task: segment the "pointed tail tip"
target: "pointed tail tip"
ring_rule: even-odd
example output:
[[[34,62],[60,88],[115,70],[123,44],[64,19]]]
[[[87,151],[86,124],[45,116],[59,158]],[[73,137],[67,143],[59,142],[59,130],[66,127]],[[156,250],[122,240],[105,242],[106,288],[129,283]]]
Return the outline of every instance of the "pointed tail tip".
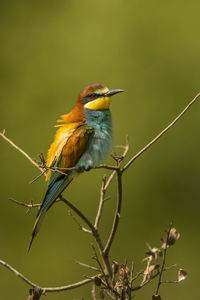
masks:
[[[32,235],[31,239],[29,243],[28,250],[27,252],[29,253],[31,248],[34,236]]]

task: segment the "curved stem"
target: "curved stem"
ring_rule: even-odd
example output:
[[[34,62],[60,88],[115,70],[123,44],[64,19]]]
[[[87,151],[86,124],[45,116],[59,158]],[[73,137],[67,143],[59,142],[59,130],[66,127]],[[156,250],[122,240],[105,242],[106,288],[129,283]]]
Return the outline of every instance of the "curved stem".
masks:
[[[200,93],[198,93],[189,103],[181,112],[167,127],[163,130],[152,140],[143,148],[135,155],[129,160],[127,164],[123,167],[122,172],[124,172],[137,158],[141,155],[151,146],[164,134],[177,122],[190,107],[200,96]]]
[[[20,148],[11,140],[7,137],[5,135],[5,130],[2,131],[4,132],[0,132],[0,136],[9,143],[22,154],[36,167],[41,171],[43,171],[43,168],[40,167],[27,153]]]
[[[71,284],[63,286],[57,287],[41,287],[38,285],[34,283],[27,278],[26,277],[4,261],[0,260],[0,264],[7,268],[9,270],[14,274],[17,276],[30,286],[36,289],[41,290],[43,294],[47,292],[56,292],[73,289],[84,285],[94,280],[95,277],[101,277],[102,275],[103,274],[98,274],[90,278]]]
[[[98,231],[88,219],[82,212],[69,201],[66,199],[65,199],[61,194],[59,198],[66,204],[74,211],[75,211],[78,215],[88,226],[91,230],[94,237],[99,248],[100,253],[106,270],[107,275],[109,275],[111,279],[112,277],[112,272],[109,260],[107,256],[105,255],[104,248],[99,235]]]
[[[111,232],[105,247],[104,250],[106,256],[108,256],[109,251],[113,241],[118,225],[120,217],[121,208],[122,198],[122,174],[120,169],[118,169],[117,172],[118,191],[117,194],[117,205],[114,218]]]
[[[22,274],[15,269],[11,266],[5,262],[1,260],[0,259],[0,264],[7,268],[9,270],[25,282],[30,286],[34,288],[38,288],[41,289],[40,287],[31,281]]]

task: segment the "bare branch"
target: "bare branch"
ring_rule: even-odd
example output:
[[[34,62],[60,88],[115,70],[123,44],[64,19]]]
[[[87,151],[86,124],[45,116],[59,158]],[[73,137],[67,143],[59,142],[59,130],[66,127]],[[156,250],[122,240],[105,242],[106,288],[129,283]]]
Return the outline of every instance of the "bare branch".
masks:
[[[121,157],[122,158],[121,161],[121,163],[127,154],[129,149],[129,145],[128,134],[126,137],[126,145],[124,147],[124,151]],[[105,190],[107,190],[107,189],[111,183],[117,171],[118,170],[114,170],[110,175],[105,185]]]
[[[93,266],[91,266],[87,264],[83,263],[79,261],[77,261],[75,260],[76,263],[82,266],[95,271],[100,272],[101,270]]]
[[[107,279],[107,275],[105,273],[100,261],[96,252],[96,250],[94,246],[95,245],[91,245],[94,253],[93,259],[95,259],[95,261],[96,261],[98,265],[105,280],[106,280],[107,286],[109,286],[108,280]]]
[[[179,281],[178,280],[174,281],[170,281],[169,280],[165,281],[161,281],[161,284],[166,284],[175,283],[179,283]]]
[[[129,138],[127,134],[126,137],[126,145],[124,147],[124,151],[121,157],[121,160],[123,160],[126,156],[129,150]]]
[[[16,200],[13,198],[8,198],[8,199],[16,204],[26,207],[30,209],[34,207],[39,207],[42,205],[40,204],[36,204],[32,203],[32,202],[28,204],[23,202],[21,202],[17,200]]]
[[[7,268],[10,271],[21,279],[30,286],[34,288],[42,291],[42,294],[49,292],[56,292],[73,289],[84,285],[92,281],[93,281],[96,276],[101,276],[101,274],[96,274],[98,275],[93,276],[89,279],[86,279],[72,284],[58,287],[41,287],[38,285],[32,282],[22,274],[15,269],[4,261],[0,260],[0,264]]]
[[[113,288],[110,283],[108,279],[107,274],[106,275],[102,267],[99,259],[97,255],[95,247],[92,245],[92,246],[94,253],[94,258],[97,262],[99,266],[99,267],[101,270],[101,272],[106,282],[106,285],[108,289],[116,295],[118,295],[118,294]]]
[[[103,164],[101,164],[98,166],[93,167],[93,169],[104,169],[113,170],[117,170],[117,167]]]
[[[68,200],[66,199],[61,195],[60,194],[59,198],[74,211],[75,211],[78,216],[86,223],[91,230],[94,237],[99,248],[99,249],[107,274],[109,274],[110,277],[112,277],[112,272],[108,257],[106,256],[105,256],[103,244],[102,244],[98,231],[84,214]]]
[[[130,290],[135,291],[140,289],[149,283],[158,276],[159,276],[160,272],[159,271],[154,275],[152,276],[147,280],[143,282],[139,285],[132,288],[132,289]]]
[[[105,190],[107,190],[107,189],[111,183],[116,173],[116,170],[112,172],[109,177],[105,185]]]
[[[5,135],[5,130],[2,131],[4,132],[0,132],[0,136],[9,143],[17,150],[22,154],[36,167],[40,170],[43,171],[43,170],[30,156],[19,147]]]
[[[124,172],[133,162],[149,148],[163,135],[179,120],[190,107],[191,106],[195,103],[196,100],[200,97],[200,93],[198,93],[190,102],[181,112],[167,127],[163,130],[152,140],[143,148],[135,155],[131,158],[127,164],[123,167],[122,172]]]
[[[95,223],[94,227],[97,229],[98,229],[99,223],[102,213],[103,207],[105,200],[105,191],[106,175],[104,175],[102,181],[102,185],[100,193],[100,200],[98,209],[95,221]]]
[[[87,217],[75,206],[68,200],[61,195],[59,197],[61,201],[62,201],[74,211],[75,211],[78,216],[86,223],[93,233],[96,232],[96,231],[94,227]]]
[[[108,253],[112,244],[116,231],[118,226],[120,215],[122,199],[122,174],[120,170],[121,169],[118,169],[117,174],[118,191],[117,196],[117,204],[115,213],[113,223],[111,232],[105,247],[104,250],[105,255],[108,255]]]
[[[134,269],[134,265],[133,261],[131,265],[130,278],[130,286],[131,290],[133,286],[134,276],[133,278]]]
[[[91,277],[75,283],[73,284],[68,285],[64,286],[56,287],[44,287],[42,288],[44,292],[44,293],[51,292],[58,292],[72,289],[82,286],[91,282],[95,279],[96,276],[101,276],[101,274],[97,274],[97,275]]]
[[[44,170],[38,175],[33,179],[30,181],[29,180],[29,184],[31,184],[38,180],[38,179],[44,175],[45,177],[46,175],[47,170],[46,169]]]
[[[81,230],[87,233],[92,234],[92,231],[87,229],[81,225],[73,214],[69,211],[69,214],[73,219],[78,226],[80,230]]]
[[[0,264],[2,265],[17,276],[25,282],[30,286],[34,288],[38,288],[42,289],[39,286],[32,282],[22,274],[15,269],[11,266],[2,260],[0,260]]]
[[[96,295],[96,291],[95,284],[93,284],[91,292],[93,300],[97,300]]]
[[[157,286],[155,293],[156,297],[158,295],[159,289],[161,284],[162,274],[164,270],[165,262],[166,258],[166,254],[168,246],[168,244],[170,233],[173,223],[171,223],[168,232],[167,230],[166,244],[165,242],[163,257],[162,264],[159,276],[159,278]]]

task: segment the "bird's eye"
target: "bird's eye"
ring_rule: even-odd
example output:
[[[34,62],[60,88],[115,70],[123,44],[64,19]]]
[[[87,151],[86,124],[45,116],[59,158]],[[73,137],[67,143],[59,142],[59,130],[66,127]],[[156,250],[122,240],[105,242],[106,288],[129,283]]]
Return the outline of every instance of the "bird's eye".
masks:
[[[97,95],[96,94],[92,94],[91,97],[93,100],[97,98]]]

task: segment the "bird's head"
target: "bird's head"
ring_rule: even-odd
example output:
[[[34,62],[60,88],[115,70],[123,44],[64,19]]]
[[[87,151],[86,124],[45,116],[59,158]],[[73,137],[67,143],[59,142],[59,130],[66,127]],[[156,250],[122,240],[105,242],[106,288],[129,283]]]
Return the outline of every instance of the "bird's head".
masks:
[[[110,90],[106,87],[101,84],[97,83],[99,84],[93,84],[86,87],[79,95],[79,100],[85,108],[92,110],[104,110],[109,109],[109,108],[111,101],[111,96],[112,96],[118,93],[123,92],[123,90],[119,89],[112,89]]]

